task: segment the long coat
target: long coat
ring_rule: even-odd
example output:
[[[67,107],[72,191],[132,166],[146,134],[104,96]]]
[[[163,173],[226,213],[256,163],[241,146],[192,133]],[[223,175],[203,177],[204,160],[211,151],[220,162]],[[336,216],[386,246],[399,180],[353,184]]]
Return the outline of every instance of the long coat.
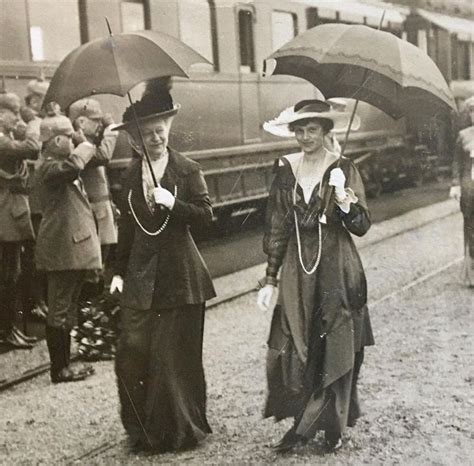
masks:
[[[326,224],[320,224],[318,220],[328,194],[328,181],[330,170],[336,166],[334,161],[326,170],[322,180],[322,189],[315,188],[310,200],[306,203],[300,186],[296,184],[295,175],[286,157],[279,160],[269,199],[264,240],[264,250],[268,257],[267,276],[274,279],[282,267],[278,301],[272,320],[267,361],[269,392],[265,414],[280,419],[297,413],[301,408],[300,402],[308,392],[315,390],[313,377],[307,377],[313,370],[307,365],[316,360],[313,348],[320,339],[325,342],[322,364],[324,375],[320,383],[322,388],[328,387],[349,372],[353,368],[355,354],[364,346],[374,344],[367,308],[367,294],[366,279],[360,259],[350,234],[361,236],[370,228],[370,222],[362,181],[354,164],[346,158],[341,158],[340,167],[346,176],[347,184],[353,191],[358,199],[357,203],[352,203],[349,212],[345,214],[337,208],[328,216]],[[294,211],[296,209],[301,240],[301,256],[306,268],[310,268],[315,263],[320,237],[322,242],[321,257],[317,271],[311,275],[305,274],[300,266]],[[321,228],[321,237],[317,228]]]
[[[152,237],[143,231],[155,232],[159,230],[166,218],[168,211],[157,208],[153,213],[146,204],[142,183],[142,161],[138,156],[134,159],[125,177],[121,208],[122,217],[119,222],[119,238],[116,255],[115,273],[124,277],[124,287],[122,295],[122,306],[143,311],[153,308],[159,309],[174,308],[189,304],[200,304],[215,296],[213,285],[208,271],[190,233],[190,227],[210,224],[212,220],[212,210],[206,184],[199,164],[169,148],[169,160],[161,182],[162,187],[176,194],[175,204],[169,215],[169,220],[162,233]]]
[[[88,196],[98,227],[98,231],[101,245],[108,245],[117,243],[117,229],[113,212],[109,184],[107,177],[105,166],[109,163],[112,158],[115,147],[117,136],[117,132],[111,130],[106,128],[103,139],[97,148],[94,156],[87,165],[81,175],[84,185],[85,190]]]
[[[9,136],[0,133],[0,242],[15,242],[33,239],[34,237],[33,229],[30,218],[30,211],[27,194],[27,186],[28,171],[26,160],[35,158],[40,150],[40,145],[36,138],[28,137],[23,141],[18,141],[14,140]]]
[[[93,214],[79,175],[95,152],[95,146],[88,143],[81,143],[70,156],[64,159],[59,159],[47,154],[42,154],[42,158],[36,173],[39,196],[43,216],[40,225],[36,245],[36,264],[38,269],[48,271],[73,270],[90,270],[102,268],[100,244]]]

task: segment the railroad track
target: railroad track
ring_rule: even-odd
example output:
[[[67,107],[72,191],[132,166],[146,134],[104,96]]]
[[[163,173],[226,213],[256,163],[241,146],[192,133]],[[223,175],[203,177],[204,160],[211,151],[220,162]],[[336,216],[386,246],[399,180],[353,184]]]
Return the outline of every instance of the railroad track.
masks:
[[[36,368],[30,369],[19,375],[6,379],[0,381],[0,393],[43,374],[49,370],[49,363],[38,365]],[[226,303],[255,291],[255,286],[250,286],[233,292],[216,299],[215,299],[207,305],[207,309],[212,309],[217,307],[222,304]],[[419,223],[412,227],[406,228],[400,231],[394,232],[393,234],[376,239],[358,248],[361,250],[404,233],[415,230],[435,221],[439,220],[439,218],[429,218],[425,222]],[[442,270],[439,271],[435,270],[430,273],[435,275],[441,272]],[[444,267],[448,268],[454,264],[450,263]],[[79,356],[75,355],[72,360],[76,360]],[[455,260],[455,264],[462,259],[459,258]],[[427,274],[426,279],[430,278],[431,274]],[[424,276],[417,279],[423,281]],[[379,301],[377,301],[371,305],[377,305]],[[446,216],[457,214],[455,213],[450,213]],[[411,287],[410,283],[404,286]],[[380,299],[387,299],[386,296]],[[414,284],[419,283],[414,280]],[[397,290],[391,293],[397,293]]]

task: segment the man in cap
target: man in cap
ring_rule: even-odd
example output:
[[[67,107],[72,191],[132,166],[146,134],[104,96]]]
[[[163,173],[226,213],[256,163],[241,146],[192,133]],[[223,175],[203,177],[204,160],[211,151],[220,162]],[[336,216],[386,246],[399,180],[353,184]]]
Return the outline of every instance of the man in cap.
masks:
[[[102,268],[100,245],[93,213],[81,179],[80,174],[96,152],[96,147],[84,138],[75,149],[72,140],[74,130],[70,121],[66,116],[58,115],[44,118],[40,127],[40,137],[43,144],[41,158],[36,173],[42,217],[36,244],[36,259],[37,269],[46,271],[48,280],[48,302],[49,310],[47,320],[46,335],[51,364],[51,378],[53,383],[82,380],[91,374],[89,370],[83,368],[78,370],[70,366],[70,331],[77,323],[77,304],[87,271],[96,270]]]
[[[14,326],[15,314],[15,306],[17,299],[17,284],[20,271],[20,255],[22,242],[34,239],[33,227],[31,223],[28,199],[26,194],[28,173],[26,159],[31,159],[36,157],[40,149],[39,142],[37,138],[30,135],[22,141],[15,140],[12,135],[19,121],[18,115],[13,111],[11,106],[0,108],[0,341],[4,344],[18,348],[30,348],[33,340],[24,335]]]
[[[24,311],[29,311],[31,315],[44,321],[46,318],[48,310],[46,303],[46,279],[44,275],[36,270],[34,259],[34,242],[30,242],[24,243],[22,257],[22,273],[20,279],[20,284],[22,288],[23,306]],[[21,107],[20,112],[21,118],[28,127],[31,132],[35,133],[39,139],[40,124],[46,112],[41,109],[45,96],[49,86],[49,82],[42,79],[32,79],[27,86],[27,94],[25,97],[25,104]],[[36,235],[37,234],[41,218],[41,212],[38,199],[37,188],[34,183],[35,177],[30,175],[29,180],[29,200],[33,227]],[[34,171],[34,166],[30,164],[30,168]]]
[[[117,243],[117,230],[113,210],[109,185],[105,167],[112,158],[116,144],[118,133],[112,130],[115,126],[111,116],[103,113],[100,104],[96,99],[84,98],[72,104],[69,108],[69,117],[76,129],[80,130],[91,144],[95,147],[94,155],[81,175],[98,227],[99,236],[101,244],[103,261],[105,262],[110,245]]]

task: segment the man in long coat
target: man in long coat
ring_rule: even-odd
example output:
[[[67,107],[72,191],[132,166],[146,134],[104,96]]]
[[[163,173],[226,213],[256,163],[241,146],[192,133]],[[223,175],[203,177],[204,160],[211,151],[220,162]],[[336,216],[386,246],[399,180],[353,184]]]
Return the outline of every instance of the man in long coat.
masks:
[[[14,326],[15,314],[15,304],[17,300],[17,283],[20,272],[20,255],[22,242],[33,239],[34,235],[30,217],[30,212],[27,194],[27,186],[28,171],[26,159],[32,159],[36,157],[40,149],[38,139],[29,135],[22,141],[14,140],[12,136],[19,119],[11,108],[0,108],[0,115],[0,341],[16,348],[31,348],[31,341]]]
[[[84,190],[80,174],[93,156],[96,149],[94,145],[85,140],[74,149],[72,142],[73,127],[69,119],[63,116],[46,117],[41,123],[41,139],[43,143],[43,149],[36,175],[39,188],[39,196],[42,212],[42,218],[36,244],[36,257],[37,269],[46,271],[48,282],[48,300],[49,310],[47,320],[46,334],[51,363],[51,378],[54,383],[81,380],[89,375],[89,370],[74,370],[70,365],[70,331],[76,325],[78,300],[87,271],[100,269],[102,267],[100,245],[95,222],[90,203]]]
[[[109,246],[117,243],[117,230],[115,222],[109,185],[106,172],[106,166],[112,158],[118,134],[113,128],[113,121],[111,117],[103,114],[99,101],[90,98],[86,98],[75,102],[70,106],[68,114],[75,127],[81,129],[88,141],[97,147],[94,155],[81,174],[85,190],[88,196],[98,227],[99,236],[102,248],[102,256],[105,263]]]

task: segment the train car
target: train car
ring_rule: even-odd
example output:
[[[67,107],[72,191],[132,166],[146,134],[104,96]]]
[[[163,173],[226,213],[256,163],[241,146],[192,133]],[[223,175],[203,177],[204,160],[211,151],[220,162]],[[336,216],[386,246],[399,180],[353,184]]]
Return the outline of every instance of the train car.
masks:
[[[213,65],[193,69],[189,80],[174,77],[172,95],[183,107],[174,124],[171,144],[200,162],[204,168],[216,212],[222,217],[246,212],[259,206],[266,197],[271,179],[271,168],[274,158],[296,148],[294,141],[274,138],[263,131],[261,123],[272,118],[282,109],[301,99],[316,95],[314,87],[300,79],[282,76],[265,78],[261,75],[263,60],[273,51],[298,34],[315,25],[330,22],[361,23],[377,27],[384,12],[383,29],[407,39],[422,37],[408,20],[411,14],[409,9],[375,1],[273,0],[244,0],[0,0],[2,36],[0,44],[0,74],[4,76],[9,90],[23,94],[28,80],[41,74],[51,77],[58,63],[68,52],[80,44],[107,34],[104,16],[108,18],[114,32],[155,29],[180,38],[205,56]],[[426,133],[430,142],[436,130],[417,127],[417,122],[395,121],[373,107],[363,104],[358,107],[363,126],[349,140],[347,154],[359,163],[370,194],[376,195],[386,188],[394,186],[402,178],[413,183],[419,182],[433,159],[434,150],[426,145]],[[130,154],[125,143],[117,153],[109,168],[112,185],[119,190],[119,173],[127,166]],[[103,104],[119,119],[126,104],[125,99],[102,95]],[[472,55],[460,54],[463,61],[470,60],[468,80],[472,78]],[[137,99],[143,88],[139,86],[131,93]]]

